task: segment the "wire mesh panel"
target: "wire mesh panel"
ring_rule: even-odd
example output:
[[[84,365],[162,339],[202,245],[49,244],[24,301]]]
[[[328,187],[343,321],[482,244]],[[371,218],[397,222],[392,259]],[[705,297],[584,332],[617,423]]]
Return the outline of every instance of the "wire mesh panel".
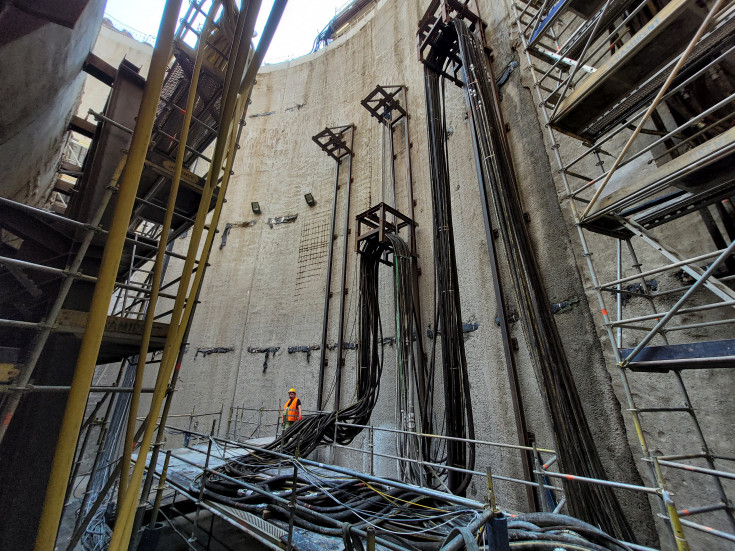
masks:
[[[320,281],[322,272],[326,264],[329,240],[329,216],[325,214],[308,220],[302,225],[298,254],[298,266],[296,278],[296,296],[300,295],[304,291],[316,280]]]

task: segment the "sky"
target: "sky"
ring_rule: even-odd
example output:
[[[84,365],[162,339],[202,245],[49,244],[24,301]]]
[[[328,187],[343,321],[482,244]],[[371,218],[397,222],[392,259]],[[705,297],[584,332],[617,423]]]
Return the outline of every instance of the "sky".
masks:
[[[340,9],[350,2],[346,0],[290,0],[287,6],[265,59],[265,63],[276,63],[304,55],[311,51],[315,37],[328,23]],[[143,39],[143,34],[155,38],[165,2],[165,0],[107,0],[105,15],[111,18],[114,24],[130,30],[136,38]],[[263,0],[256,28],[258,34],[262,31],[274,0]],[[182,0],[182,10],[188,6],[188,0]]]

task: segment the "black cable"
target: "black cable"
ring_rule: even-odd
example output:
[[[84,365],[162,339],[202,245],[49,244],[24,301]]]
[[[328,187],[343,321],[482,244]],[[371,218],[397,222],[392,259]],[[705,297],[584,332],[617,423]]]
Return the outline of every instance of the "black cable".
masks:
[[[452,437],[474,439],[474,425],[462,326],[461,308],[452,220],[448,153],[446,149],[446,126],[442,85],[443,81],[438,74],[425,67],[425,88],[429,137],[429,154],[432,194],[434,233],[435,278],[437,290],[434,349],[432,355],[432,364],[436,363],[436,343],[441,338],[441,350],[446,434]],[[475,445],[451,440],[446,443],[447,465],[470,470],[474,469]],[[454,493],[463,495],[471,479],[472,474],[449,470],[447,474],[447,487]],[[433,48],[427,61],[434,66],[442,66],[445,61]]]
[[[478,176],[485,186],[491,204],[483,207],[493,212],[495,226],[500,229],[524,332],[539,384],[545,398],[558,453],[560,468],[567,473],[598,479],[608,479],[596,448],[553,316],[525,220],[492,72],[482,45],[461,20],[455,20],[453,26],[460,52],[467,103],[481,172]],[[632,540],[634,536],[611,487],[570,481],[565,481],[569,509],[575,515],[625,540]]]

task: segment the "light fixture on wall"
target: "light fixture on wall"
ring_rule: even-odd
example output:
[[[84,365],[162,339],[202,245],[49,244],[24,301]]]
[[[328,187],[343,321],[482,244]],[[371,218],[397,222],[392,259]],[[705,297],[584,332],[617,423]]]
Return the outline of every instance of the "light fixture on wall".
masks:
[[[316,205],[316,201],[311,193],[306,193],[304,196],[307,203],[310,207],[314,207]]]
[[[260,206],[258,202],[251,202],[251,207],[254,214],[261,214],[261,210]]]

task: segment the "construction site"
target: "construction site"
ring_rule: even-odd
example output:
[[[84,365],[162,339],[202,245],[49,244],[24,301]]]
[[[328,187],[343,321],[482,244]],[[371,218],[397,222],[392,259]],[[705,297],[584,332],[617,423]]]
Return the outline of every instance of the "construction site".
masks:
[[[263,62],[284,21],[319,1],[165,0],[156,36],[125,28],[106,16],[105,0],[9,0],[0,3],[0,357],[0,550],[112,550],[557,551],[735,550],[735,0],[352,0],[320,24],[311,52],[279,63]]]

